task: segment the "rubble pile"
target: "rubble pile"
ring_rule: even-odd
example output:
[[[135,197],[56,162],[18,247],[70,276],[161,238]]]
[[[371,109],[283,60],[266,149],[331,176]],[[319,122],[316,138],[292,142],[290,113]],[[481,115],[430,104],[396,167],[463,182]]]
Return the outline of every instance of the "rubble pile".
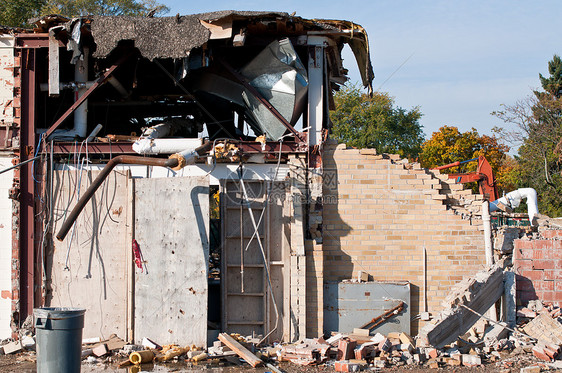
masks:
[[[538,372],[551,369],[562,369],[562,311],[560,307],[537,300],[517,309],[517,324],[514,329],[508,327],[506,323],[493,321],[483,316],[454,341],[438,349],[424,344],[423,338],[413,338],[405,332],[376,333],[372,336],[368,329],[356,329],[351,333],[334,333],[328,338],[305,339],[294,343],[262,345],[261,336],[245,336],[221,333],[216,341],[206,349],[195,346],[161,345],[148,338],[144,338],[141,344],[128,344],[116,335],[112,335],[109,339],[91,338],[83,340],[82,357],[85,363],[116,366],[120,368],[148,363],[155,364],[179,363],[188,368],[202,364],[223,366],[230,365],[240,365],[242,369],[246,363],[253,367],[264,366],[274,372],[291,371],[293,365],[314,367],[323,365],[323,370],[332,368],[337,372],[352,372],[387,368],[406,367],[426,369],[490,366],[501,371],[505,371]],[[19,354],[18,361],[33,359],[35,345],[33,335],[26,331],[20,339],[2,341],[3,354]]]

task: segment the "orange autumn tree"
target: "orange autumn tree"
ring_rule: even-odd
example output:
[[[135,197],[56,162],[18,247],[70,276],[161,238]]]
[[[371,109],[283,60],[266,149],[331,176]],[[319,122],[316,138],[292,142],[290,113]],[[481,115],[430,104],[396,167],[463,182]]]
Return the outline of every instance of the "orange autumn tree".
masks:
[[[498,192],[504,191],[508,192],[512,190],[514,186],[510,176],[510,172],[514,166],[513,158],[508,156],[509,147],[500,142],[496,136],[480,135],[477,130],[473,128],[469,131],[465,132],[460,132],[458,128],[453,126],[443,126],[438,131],[433,133],[430,139],[423,143],[420,155],[420,161],[423,167],[430,168],[444,165],[458,161],[463,161],[483,156],[488,160],[495,174]],[[446,173],[469,172],[475,171],[477,166],[477,162],[471,162],[460,166],[444,170],[442,171]]]

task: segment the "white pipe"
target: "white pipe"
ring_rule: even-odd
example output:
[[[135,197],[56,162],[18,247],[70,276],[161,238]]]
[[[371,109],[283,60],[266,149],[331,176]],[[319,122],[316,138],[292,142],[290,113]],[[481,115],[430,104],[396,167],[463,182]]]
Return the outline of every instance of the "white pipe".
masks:
[[[173,134],[174,130],[173,123],[169,122],[164,122],[145,129],[141,137],[142,140],[144,138],[149,139],[163,138]]]
[[[140,138],[133,143],[132,148],[136,153],[143,154],[172,154],[181,152],[187,149],[192,150],[203,144],[200,138],[168,138],[164,139],[156,138]]]
[[[491,234],[491,222],[490,213],[489,202],[485,200],[482,204],[482,215],[484,231],[484,239],[485,247],[486,263],[487,267],[491,267],[494,263],[492,243]]]
[[[78,83],[84,83],[84,87],[78,88],[75,99],[78,100],[87,90],[85,84],[88,80],[88,55],[89,49],[85,46],[83,49],[83,55],[81,59],[79,59],[75,66],[75,81]],[[75,109],[74,114],[74,133],[83,139],[87,136],[87,116],[88,100],[85,100],[80,106]]]
[[[521,202],[522,198],[526,198],[528,209],[528,214],[531,225],[536,225],[534,218],[539,214],[538,207],[537,192],[532,188],[520,188],[505,195],[497,200],[490,203],[490,211],[492,212],[500,209],[500,204],[501,204],[513,209],[519,206]]]
[[[88,142],[93,141],[102,128],[103,126],[100,124],[98,124],[90,134],[86,140],[86,142]]]

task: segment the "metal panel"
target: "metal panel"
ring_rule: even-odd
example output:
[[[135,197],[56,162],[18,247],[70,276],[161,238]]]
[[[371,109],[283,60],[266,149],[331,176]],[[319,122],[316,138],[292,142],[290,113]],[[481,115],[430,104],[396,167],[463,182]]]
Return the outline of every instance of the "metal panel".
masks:
[[[377,282],[357,283],[329,282],[324,285],[324,333],[335,331],[349,333],[365,324],[398,304],[401,299],[406,305],[404,311],[374,329],[371,334],[378,332],[385,334],[391,332],[403,332],[410,333],[410,284],[406,282]]]
[[[135,339],[138,343],[145,337],[151,338],[161,344],[176,343],[207,347],[208,260],[209,250],[208,234],[209,226],[209,187],[208,178],[179,178],[151,178],[135,180],[135,238],[139,243],[145,266],[142,273],[139,268],[135,268]]]

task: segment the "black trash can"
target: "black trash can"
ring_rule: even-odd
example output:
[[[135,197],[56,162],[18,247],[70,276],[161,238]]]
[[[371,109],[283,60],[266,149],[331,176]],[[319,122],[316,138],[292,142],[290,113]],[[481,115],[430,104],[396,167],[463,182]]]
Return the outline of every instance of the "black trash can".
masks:
[[[37,371],[39,373],[80,372],[81,358],[82,334],[84,323],[85,309],[59,307],[55,308],[38,308],[34,309],[34,323],[36,331]]]

